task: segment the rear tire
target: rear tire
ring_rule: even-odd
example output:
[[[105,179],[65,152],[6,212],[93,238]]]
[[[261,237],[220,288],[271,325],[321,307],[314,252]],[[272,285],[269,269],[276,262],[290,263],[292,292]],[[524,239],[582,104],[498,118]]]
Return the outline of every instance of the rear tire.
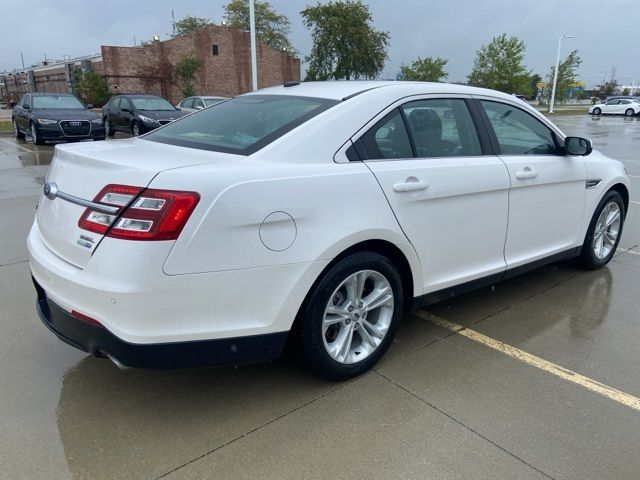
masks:
[[[635,114],[634,110],[630,108],[625,111],[625,115],[628,117],[634,116]]]
[[[594,108],[593,113],[593,115],[599,116],[601,113],[601,109],[599,108]]]
[[[338,380],[352,378],[370,369],[384,354],[393,340],[401,319],[402,311],[403,290],[400,276],[389,259],[377,253],[361,252],[348,256],[331,267],[318,282],[301,311],[303,320],[302,341],[306,361],[314,372],[326,378]]]
[[[25,134],[20,131],[14,119],[13,122],[14,134],[16,139],[20,140],[24,140],[25,138]]]
[[[615,253],[621,237],[625,218],[625,208],[623,199],[617,191],[611,190],[603,197],[595,211],[589,226],[578,261],[581,266],[587,269],[594,270],[602,267],[608,263]]]

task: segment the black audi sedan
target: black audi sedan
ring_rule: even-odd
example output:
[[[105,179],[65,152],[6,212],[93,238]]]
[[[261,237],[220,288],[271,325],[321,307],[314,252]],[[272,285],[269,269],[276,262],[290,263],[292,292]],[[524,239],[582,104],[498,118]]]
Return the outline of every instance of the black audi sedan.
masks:
[[[129,133],[136,136],[146,133],[160,126],[171,122],[187,114],[181,111],[164,98],[155,95],[139,94],[122,94],[112,98],[103,108],[103,121],[107,135],[111,137],[118,131]]]
[[[35,144],[42,144],[48,141],[75,141],[88,139],[99,140],[105,140],[105,131],[102,119],[98,114],[89,110],[93,105],[85,106],[78,98],[71,94],[47,93],[28,93],[23,96],[13,110],[12,119],[16,138],[24,139],[26,134],[30,136]]]

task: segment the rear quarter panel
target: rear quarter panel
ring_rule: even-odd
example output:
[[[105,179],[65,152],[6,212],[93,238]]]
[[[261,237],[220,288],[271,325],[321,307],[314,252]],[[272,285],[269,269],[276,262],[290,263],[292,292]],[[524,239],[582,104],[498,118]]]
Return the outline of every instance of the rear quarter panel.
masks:
[[[163,267],[165,274],[176,275],[271,266],[331,259],[357,242],[373,239],[386,240],[399,246],[408,243],[374,177],[363,163],[340,164],[330,163],[322,165],[262,164],[248,160],[239,160],[243,165],[225,172],[204,166],[186,168],[162,173],[151,183],[154,188],[166,188],[195,190],[201,194],[201,201],[173,248]],[[292,217],[295,223],[291,246],[282,251],[275,251],[265,246],[259,231],[268,216],[275,212],[284,212]],[[291,222],[284,221],[279,227],[278,222],[270,227],[273,233],[282,227],[283,235],[292,235]]]

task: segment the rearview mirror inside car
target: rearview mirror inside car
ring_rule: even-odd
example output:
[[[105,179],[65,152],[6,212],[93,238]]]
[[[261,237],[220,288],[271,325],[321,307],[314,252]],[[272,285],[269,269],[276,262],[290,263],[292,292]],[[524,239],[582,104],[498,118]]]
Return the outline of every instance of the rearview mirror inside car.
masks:
[[[569,136],[565,138],[565,150],[567,154],[572,155],[582,156],[589,155],[592,151],[592,144],[590,140],[586,138]]]

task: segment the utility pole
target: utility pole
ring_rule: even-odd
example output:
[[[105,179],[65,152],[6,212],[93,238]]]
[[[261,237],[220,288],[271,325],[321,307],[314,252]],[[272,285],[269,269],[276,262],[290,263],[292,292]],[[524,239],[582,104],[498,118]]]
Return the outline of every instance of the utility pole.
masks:
[[[553,110],[556,90],[558,73],[559,66],[560,56],[561,43],[563,39],[568,38],[575,38],[567,35],[563,35],[563,36],[559,38],[558,43],[556,59],[555,66],[551,97],[550,102],[550,107],[548,113],[553,113]]]
[[[22,52],[20,53],[21,57],[22,68],[24,71],[25,67],[23,53]]]
[[[172,20],[172,37],[175,37],[176,35],[176,26],[174,10],[172,8],[171,12]]]
[[[254,0],[249,0],[250,39],[251,45],[251,59],[252,81],[252,90],[254,91],[258,89],[257,70],[256,45],[255,18],[255,9]]]

